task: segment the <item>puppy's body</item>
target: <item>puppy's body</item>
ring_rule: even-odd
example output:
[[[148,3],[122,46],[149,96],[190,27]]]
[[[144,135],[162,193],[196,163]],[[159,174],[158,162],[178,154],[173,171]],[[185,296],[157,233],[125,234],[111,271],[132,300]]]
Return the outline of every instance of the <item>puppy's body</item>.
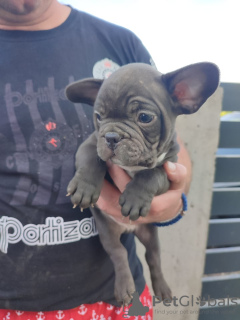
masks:
[[[69,184],[68,193],[72,194],[72,202],[83,208],[88,207],[97,201],[107,169],[106,161],[111,161],[126,170],[133,178],[127,186],[120,198],[120,203],[123,215],[135,221],[140,216],[146,216],[149,211],[153,197],[167,191],[169,187],[169,182],[162,166],[163,163],[169,160],[175,162],[177,159],[178,145],[176,141],[175,126],[175,119],[180,114],[190,114],[197,111],[212,93],[216,90],[219,80],[219,72],[217,67],[210,63],[202,63],[189,66],[168,74],[163,75],[151,66],[137,63],[127,65],[114,72],[107,80],[87,79],[71,84],[66,90],[67,96],[71,101],[87,103],[94,106],[94,122],[96,130],[80,147],[76,155],[76,174]],[[150,269],[153,288],[156,295],[165,298],[170,297],[171,293],[163,277],[161,270],[159,245],[156,228],[151,225],[139,225],[135,227],[116,222],[113,218],[96,208],[91,208],[96,222],[102,244],[112,260],[115,268],[115,297],[121,303],[128,304],[135,289],[134,283],[128,263],[127,253],[120,241],[120,237],[123,232],[133,231],[146,248],[146,259]]]

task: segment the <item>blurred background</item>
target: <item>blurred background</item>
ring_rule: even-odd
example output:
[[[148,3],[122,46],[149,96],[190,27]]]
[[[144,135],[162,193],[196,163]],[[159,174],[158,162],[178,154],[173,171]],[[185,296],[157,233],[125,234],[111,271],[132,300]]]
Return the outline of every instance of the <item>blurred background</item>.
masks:
[[[90,0],[86,1],[74,0],[59,0],[64,3],[103,19],[125,27],[133,31],[141,40],[152,56],[159,70],[163,73],[168,72],[188,64],[203,61],[210,61],[216,63],[219,67],[221,71],[221,82],[240,82],[240,46],[239,42],[240,22],[239,16],[240,8],[239,0],[138,0]]]

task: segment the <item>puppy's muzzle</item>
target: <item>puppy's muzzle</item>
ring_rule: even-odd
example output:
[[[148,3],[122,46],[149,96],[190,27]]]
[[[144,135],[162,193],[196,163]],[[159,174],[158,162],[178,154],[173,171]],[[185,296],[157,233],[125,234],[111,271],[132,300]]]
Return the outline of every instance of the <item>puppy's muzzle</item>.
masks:
[[[117,144],[121,139],[120,135],[118,133],[114,132],[107,132],[105,135],[105,141],[109,149],[113,150],[115,149]]]

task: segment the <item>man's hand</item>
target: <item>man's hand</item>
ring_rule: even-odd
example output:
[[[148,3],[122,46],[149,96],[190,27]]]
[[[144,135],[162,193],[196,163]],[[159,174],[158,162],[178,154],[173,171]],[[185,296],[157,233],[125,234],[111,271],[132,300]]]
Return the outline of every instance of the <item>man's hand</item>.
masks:
[[[168,178],[171,182],[170,189],[165,193],[159,196],[154,197],[149,214],[145,217],[140,217],[137,221],[131,222],[134,224],[145,223],[162,222],[174,218],[181,209],[182,207],[182,203],[181,196],[185,189],[188,177],[187,170],[184,166],[178,163],[167,162],[164,165]],[[111,185],[108,181],[104,180],[104,182],[100,197],[97,203],[98,207],[103,211],[113,216],[119,221],[129,223],[129,218],[122,217],[121,208],[119,204],[119,197],[124,190],[127,184],[131,179],[125,171],[114,164],[110,165],[108,170],[116,186]]]

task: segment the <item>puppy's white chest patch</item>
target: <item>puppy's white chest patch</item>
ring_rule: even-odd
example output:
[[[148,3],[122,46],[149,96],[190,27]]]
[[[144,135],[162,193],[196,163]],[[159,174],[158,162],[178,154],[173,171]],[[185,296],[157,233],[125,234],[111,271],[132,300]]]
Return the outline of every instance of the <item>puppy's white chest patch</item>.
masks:
[[[166,151],[165,153],[163,153],[158,157],[157,161],[157,165],[161,163],[162,163],[162,162],[164,159],[167,153]]]

